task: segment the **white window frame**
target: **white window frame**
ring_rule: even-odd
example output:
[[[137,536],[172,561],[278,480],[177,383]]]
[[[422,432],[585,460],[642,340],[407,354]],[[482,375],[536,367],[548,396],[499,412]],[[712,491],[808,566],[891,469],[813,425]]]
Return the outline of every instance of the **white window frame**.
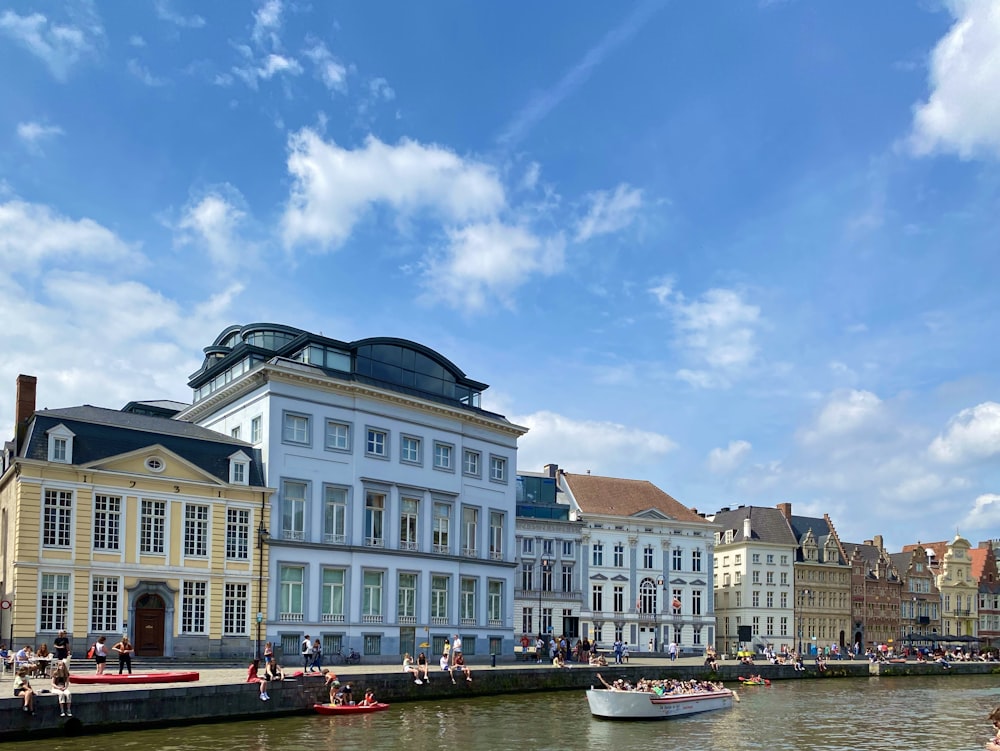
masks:
[[[167,501],[153,498],[141,498],[140,503],[140,532],[139,549],[140,555],[149,555],[164,556],[166,552],[167,524]]]
[[[414,465],[421,465],[423,457],[422,454],[422,441],[419,437],[408,434],[400,434],[400,455],[399,462]]]
[[[279,565],[279,598],[278,607],[280,620],[287,621],[300,621],[304,616],[305,581],[306,575],[305,566],[294,564]],[[298,578],[285,576],[298,573]]]
[[[399,546],[401,550],[414,551],[418,550],[420,525],[419,526],[420,499],[411,495],[405,495],[400,497],[400,525]]]
[[[91,577],[90,618],[90,633],[114,632],[119,629],[119,621],[121,586],[120,577],[95,575]]]
[[[245,486],[249,484],[249,474],[250,458],[244,451],[239,451],[229,457],[230,471],[230,476],[229,480],[231,484]]]
[[[469,449],[463,450],[463,474],[470,477],[480,478],[482,465],[481,460],[481,452]]]
[[[261,415],[257,415],[251,419],[250,442],[254,444],[260,443],[262,440],[262,422],[263,420]]]
[[[311,444],[311,416],[307,414],[297,412],[285,411],[282,416],[282,443],[291,445],[308,446]]]
[[[121,525],[123,501],[122,496],[102,493],[94,493],[94,514],[92,544],[95,551],[112,552],[121,552]]]
[[[73,439],[76,435],[63,424],[60,424],[47,431],[48,446],[47,453],[48,461],[56,463],[73,464]]]
[[[365,455],[369,457],[381,459],[390,459],[389,452],[390,431],[381,428],[366,426]]]
[[[503,512],[491,510],[489,514],[489,556],[491,560],[503,561],[504,553],[504,537],[506,517]]]
[[[480,518],[480,508],[475,506],[463,505],[461,508],[461,547],[462,555],[468,557],[478,557],[478,531]],[[467,514],[472,515],[467,517]]]
[[[250,536],[251,510],[242,508],[226,508],[227,517],[226,530],[226,560],[249,560],[250,556],[249,544]]]
[[[184,503],[184,528],[183,545],[184,557],[207,558],[209,553],[211,534],[210,528],[211,510],[209,504],[193,503]]]
[[[281,539],[303,541],[307,539],[307,523],[310,492],[310,484],[306,481],[284,477],[281,481]],[[301,498],[297,496],[289,496],[288,490],[291,486],[302,487],[303,491]]]
[[[454,472],[454,456],[455,448],[453,444],[438,441],[434,441],[434,452],[433,463],[434,469],[442,471]]]
[[[43,493],[42,510],[42,545],[46,548],[56,548],[67,549],[72,547],[73,537],[73,514],[75,503],[74,491],[68,489],[60,488],[46,488]]]
[[[507,464],[507,457],[490,454],[490,481],[505,484],[508,482]]]
[[[222,630],[223,636],[246,636],[249,632],[249,611],[248,604],[250,593],[248,584],[244,582],[225,582],[223,588],[224,596],[223,601]]]
[[[434,553],[449,554],[451,538],[450,533],[450,529],[453,512],[454,504],[438,500],[432,502],[432,521],[433,525],[432,532],[432,541]],[[447,512],[443,515],[438,513],[439,509],[443,509]]]
[[[332,419],[326,419],[324,429],[324,448],[329,451],[333,451],[347,453],[351,451],[351,433],[352,427],[351,423]]]
[[[64,572],[44,572],[39,575],[38,623],[39,631],[56,631],[67,628],[72,587],[72,575]]]
[[[184,580],[182,584],[181,599],[181,626],[180,633],[185,634],[203,634],[207,633],[208,622],[207,613],[209,594],[207,581],[198,580]]]
[[[375,490],[366,490],[365,496],[364,523],[364,546],[385,548],[385,515],[387,508],[388,493]]]
[[[321,615],[324,622],[333,623],[342,623],[345,619],[346,587],[347,574],[345,568],[331,567],[323,567],[321,574],[322,597],[321,606],[322,610]]]
[[[328,544],[345,544],[346,540],[348,499],[349,493],[348,489],[342,486],[324,485],[323,492],[323,543]]]

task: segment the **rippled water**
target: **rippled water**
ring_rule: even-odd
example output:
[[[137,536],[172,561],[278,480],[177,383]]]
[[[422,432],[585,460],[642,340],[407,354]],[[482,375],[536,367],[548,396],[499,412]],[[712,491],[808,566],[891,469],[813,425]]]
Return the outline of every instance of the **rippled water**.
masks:
[[[776,751],[863,751],[870,750],[970,751],[982,749],[990,730],[986,715],[1000,703],[1000,676],[941,678],[886,678],[779,682],[769,688],[744,687],[739,691],[742,701],[731,710],[660,722],[628,723],[595,720],[589,716],[585,695],[580,691],[400,704],[386,712],[348,717],[307,716],[8,744],[4,748],[56,751],[212,751],[231,748],[249,751],[314,751],[325,748],[340,751],[498,751],[509,749],[556,751],[585,748],[600,751],[703,751],[766,749]]]

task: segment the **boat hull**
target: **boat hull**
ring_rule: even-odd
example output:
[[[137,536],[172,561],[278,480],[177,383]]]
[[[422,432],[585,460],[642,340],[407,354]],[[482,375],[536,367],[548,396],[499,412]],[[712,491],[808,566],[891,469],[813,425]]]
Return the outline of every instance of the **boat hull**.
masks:
[[[586,692],[591,714],[604,719],[621,720],[662,720],[699,713],[731,708],[733,704],[733,693],[728,690],[712,692],[660,696],[650,692],[626,691],[616,691],[601,689],[591,689]]]
[[[111,673],[97,674],[71,674],[71,682],[78,684],[135,684],[158,683],[190,682],[197,681],[200,677],[197,671],[168,671],[166,672],[126,674],[120,675]]]
[[[339,715],[364,714],[386,710],[389,708],[389,704],[380,702],[370,706],[350,705],[313,704],[313,708],[317,713],[325,715]]]

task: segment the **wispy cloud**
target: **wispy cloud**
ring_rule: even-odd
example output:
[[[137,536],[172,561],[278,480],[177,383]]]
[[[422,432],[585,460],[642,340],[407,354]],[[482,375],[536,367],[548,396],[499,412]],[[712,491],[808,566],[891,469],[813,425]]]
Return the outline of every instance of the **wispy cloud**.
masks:
[[[587,51],[583,58],[566,73],[553,87],[538,94],[505,126],[497,140],[502,146],[512,146],[521,141],[534,126],[545,118],[553,109],[585,83],[595,69],[604,61],[606,57],[632,38],[665,4],[665,0],[647,0],[634,9],[621,24],[607,33],[596,46]]]
[[[316,75],[330,92],[346,93],[347,87],[348,68],[333,55],[322,41],[317,41],[304,50],[304,55],[312,61],[316,69]]]
[[[270,37],[271,46],[276,48],[280,46],[277,34],[281,27],[282,23],[283,4],[281,0],[267,0],[254,13],[254,25],[251,35],[252,40],[259,45],[263,43],[266,38]]]
[[[39,12],[22,16],[8,9],[0,15],[0,33],[13,38],[46,64],[55,79],[63,83],[67,80],[71,69],[84,57],[95,54],[104,37],[104,31],[98,16],[89,5],[83,5],[77,12],[70,23],[57,23]]]
[[[44,124],[37,122],[23,122],[18,124],[16,131],[18,137],[31,152],[38,153],[42,152],[40,146],[42,142],[64,134],[63,128],[57,126]]]
[[[146,85],[152,87],[158,87],[166,85],[170,82],[168,79],[153,75],[149,70],[136,59],[130,59],[127,64],[127,69],[129,73]]]
[[[577,242],[584,242],[595,236],[612,233],[629,226],[642,204],[642,192],[623,183],[617,186],[614,192],[606,191],[598,191],[588,195],[587,199],[590,204],[587,214],[578,222],[576,238]]]
[[[199,15],[184,16],[173,9],[167,0],[157,0],[155,4],[156,15],[161,19],[182,28],[200,28],[206,25],[205,19]]]

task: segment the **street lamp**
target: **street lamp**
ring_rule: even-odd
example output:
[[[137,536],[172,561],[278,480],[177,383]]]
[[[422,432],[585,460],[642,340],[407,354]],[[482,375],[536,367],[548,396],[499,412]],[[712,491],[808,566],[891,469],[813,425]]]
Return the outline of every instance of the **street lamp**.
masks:
[[[539,562],[540,571],[539,572],[539,587],[538,585],[539,599],[538,618],[539,632],[543,639],[548,643],[544,636],[544,630],[542,614],[542,595],[544,587],[544,574],[550,572],[552,561],[547,558],[542,558]],[[537,657],[541,660],[541,654]]]
[[[263,516],[262,514],[257,530],[258,568],[259,569],[257,598],[258,610],[256,616],[256,647],[255,651],[257,659],[261,659],[261,633],[263,618],[263,601],[262,597],[263,585],[263,564],[264,546],[269,543],[270,535],[265,525]]]
[[[661,575],[657,577],[656,583],[658,587],[662,589],[663,593],[663,600],[664,604],[663,609],[663,614],[667,615],[667,580]],[[673,641],[673,635],[671,632],[670,637],[670,641]],[[661,646],[667,639],[661,639]]]

